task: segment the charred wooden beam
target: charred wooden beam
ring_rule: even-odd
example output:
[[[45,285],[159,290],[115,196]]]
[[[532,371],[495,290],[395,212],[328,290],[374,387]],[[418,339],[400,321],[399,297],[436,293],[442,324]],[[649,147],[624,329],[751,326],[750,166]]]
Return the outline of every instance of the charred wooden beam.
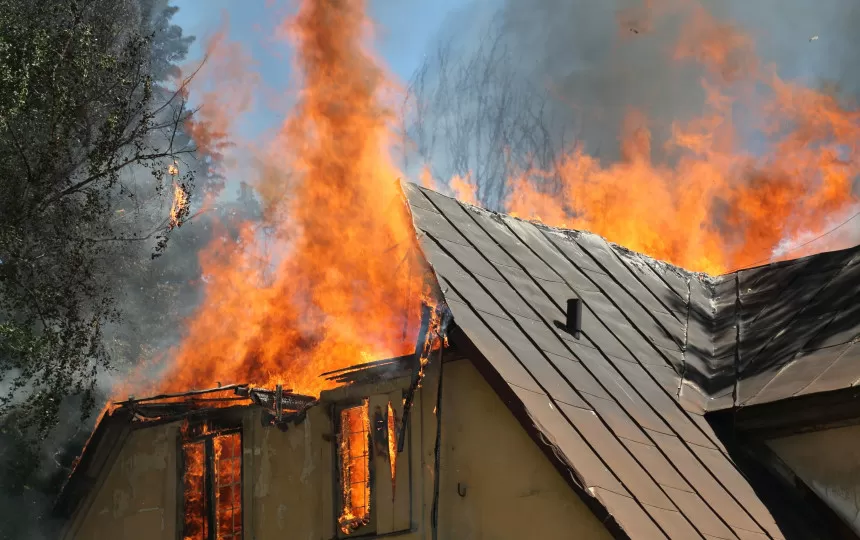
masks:
[[[163,394],[142,398],[136,398],[132,397],[125,401],[114,403],[118,406],[123,406],[138,403],[161,400],[202,395],[233,390],[237,394],[236,390],[242,388],[247,388],[249,384],[234,384],[201,390],[193,390],[185,392]]]
[[[206,511],[209,525],[206,528],[207,536],[207,540],[216,540],[217,526],[217,488],[215,476],[215,459],[214,440],[211,436],[205,439],[205,450],[206,472],[205,479]]]
[[[322,373],[320,376],[329,380],[335,379],[346,373],[350,373],[359,371],[363,371],[377,367],[400,363],[405,359],[413,358],[412,354],[404,356],[379,360],[350,366],[343,368]]]
[[[403,451],[405,443],[405,439],[409,415],[414,399],[414,394],[420,382],[423,372],[422,358],[423,358],[427,344],[430,340],[429,332],[432,312],[432,307],[425,303],[422,303],[421,316],[421,324],[419,328],[414,356],[413,373],[411,383],[405,396],[400,429],[397,438],[397,449],[398,453]]]
[[[364,384],[371,383],[386,379],[402,377],[411,373],[414,354],[366,363],[321,375],[327,380],[340,384]]]
[[[316,402],[317,401],[315,397],[292,393],[282,390],[280,400],[281,411],[298,411]],[[276,392],[262,389],[252,389],[249,394],[250,397],[255,404],[271,410],[275,413],[276,405]]]

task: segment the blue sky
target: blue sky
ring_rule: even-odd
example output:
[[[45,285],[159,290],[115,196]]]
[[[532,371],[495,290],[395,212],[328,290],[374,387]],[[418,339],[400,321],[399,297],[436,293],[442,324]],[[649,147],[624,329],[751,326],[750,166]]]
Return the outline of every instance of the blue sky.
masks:
[[[286,89],[289,79],[289,58],[276,58],[272,51],[273,28],[283,19],[277,14],[295,5],[296,0],[280,0],[273,2],[266,0],[174,0],[170,3],[180,8],[173,20],[182,27],[186,35],[194,35],[198,38],[190,52],[189,59],[201,58],[205,38],[219,29],[225,18],[229,21],[229,40],[242,42],[250,51],[258,66],[257,70],[263,79],[263,86],[270,89]],[[391,72],[402,81],[407,81],[421,62],[425,53],[452,12],[463,11],[470,4],[469,0],[370,0],[370,15],[378,27],[376,35],[376,51],[383,58]],[[243,136],[251,136],[277,124],[280,119],[259,107],[240,127]]]

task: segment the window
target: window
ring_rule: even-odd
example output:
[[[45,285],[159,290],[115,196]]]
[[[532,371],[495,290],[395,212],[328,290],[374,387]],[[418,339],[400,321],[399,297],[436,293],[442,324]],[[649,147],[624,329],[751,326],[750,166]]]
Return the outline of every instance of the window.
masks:
[[[340,411],[339,418],[338,452],[339,458],[339,482],[342,507],[338,519],[339,526],[343,534],[350,534],[369,525],[371,514],[371,466],[370,423],[367,399],[361,405],[345,408]]]
[[[241,432],[221,432],[217,433],[205,433],[183,443],[183,540],[242,540],[242,449]]]
[[[334,483],[333,512],[338,536],[344,538],[374,534],[379,535],[407,531],[411,528],[412,506],[411,462],[409,436],[405,437],[402,448],[398,444],[403,425],[403,392],[399,389],[386,394],[380,394],[341,404],[334,411]]]

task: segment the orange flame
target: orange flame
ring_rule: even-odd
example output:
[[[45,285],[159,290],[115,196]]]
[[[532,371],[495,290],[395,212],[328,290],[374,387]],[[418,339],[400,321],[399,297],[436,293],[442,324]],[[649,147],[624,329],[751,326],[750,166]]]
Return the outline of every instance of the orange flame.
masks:
[[[463,176],[459,175],[455,175],[450,178],[447,185],[434,179],[428,166],[425,165],[421,170],[419,177],[421,183],[423,187],[444,193],[447,192],[455,198],[463,202],[474,205],[478,205],[477,186],[468,174]]]
[[[240,538],[242,533],[241,466],[242,447],[240,433],[230,433],[214,437],[213,442],[215,474],[216,524],[216,535],[217,539]]]
[[[340,432],[341,484],[343,500],[343,508],[338,520],[343,532],[349,534],[369,522],[371,505],[370,480],[370,423],[367,400],[361,406],[351,407],[340,412]]]
[[[396,489],[396,470],[397,448],[397,421],[396,414],[391,402],[389,400],[387,408],[387,436],[389,460],[391,472],[392,486],[392,497],[393,499]]]
[[[183,536],[184,540],[196,540],[206,538],[207,534],[205,491],[204,485],[205,461],[204,443],[200,441],[183,444],[184,471],[183,476],[184,494],[183,498],[184,512]]]
[[[449,187],[455,198],[463,202],[474,205],[477,205],[477,186],[473,183],[468,175],[464,177],[463,176],[455,175],[449,180]]]
[[[203,440],[187,441],[183,443],[183,484],[184,488],[183,501],[183,540],[202,540],[209,537],[209,527],[213,528],[217,539],[237,538],[241,536],[242,516],[241,483],[241,457],[242,453],[241,434],[236,432],[214,435],[211,439],[211,450],[207,449],[207,443]],[[215,523],[210,523],[208,516],[210,500],[207,495],[207,489],[211,489],[214,496]],[[212,477],[214,481],[207,488],[207,454],[212,451],[210,464],[214,468]],[[209,425],[203,425],[197,436],[201,436],[211,433]],[[189,425],[186,421],[181,428],[183,438],[189,435]]]
[[[188,193],[184,187],[178,183],[174,182],[173,186],[174,190],[174,195],[171,206],[169,216],[169,222],[168,227],[171,229],[178,227],[182,225],[190,210],[189,206]]]
[[[386,106],[386,92],[391,88],[384,71],[365,47],[368,24],[363,0],[306,0],[283,28],[295,44],[297,71],[303,75],[297,103],[283,125],[257,186],[265,206],[265,232],[245,224],[236,243],[223,235],[200,258],[206,286],[203,303],[188,324],[187,334],[160,386],[165,392],[212,386],[219,381],[246,382],[272,387],[279,383],[294,391],[314,395],[331,384],[317,377],[320,372],[342,368],[371,358],[392,357],[411,352],[418,326],[421,300],[429,301],[427,273],[398,181],[399,174],[388,156],[393,108]]]
[[[701,82],[706,94],[706,114],[689,123],[675,123],[665,147],[670,156],[666,162],[654,162],[649,119],[640,111],[630,111],[621,130],[622,160],[608,165],[576,148],[563,156],[552,171],[528,170],[509,180],[512,195],[506,203],[512,214],[557,226],[590,230],[622,245],[692,270],[715,274],[768,261],[786,242],[810,231],[826,232],[834,217],[859,202],[851,188],[860,171],[860,111],[845,106],[834,97],[778,78],[773,67],[761,67],[751,37],[724,21],[719,21],[694,1],[660,1],[662,11],[680,10],[687,18],[674,53],[675,59],[698,61],[710,74]],[[753,153],[740,125],[758,117],[767,120],[754,127],[759,137],[767,142],[764,150]]]

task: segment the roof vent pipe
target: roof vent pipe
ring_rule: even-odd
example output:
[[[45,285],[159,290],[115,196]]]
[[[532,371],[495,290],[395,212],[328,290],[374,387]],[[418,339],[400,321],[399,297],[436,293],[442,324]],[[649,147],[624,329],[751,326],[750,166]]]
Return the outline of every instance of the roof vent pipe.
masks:
[[[579,339],[581,335],[582,325],[582,303],[580,298],[567,299],[566,324],[566,329],[577,339]]]

